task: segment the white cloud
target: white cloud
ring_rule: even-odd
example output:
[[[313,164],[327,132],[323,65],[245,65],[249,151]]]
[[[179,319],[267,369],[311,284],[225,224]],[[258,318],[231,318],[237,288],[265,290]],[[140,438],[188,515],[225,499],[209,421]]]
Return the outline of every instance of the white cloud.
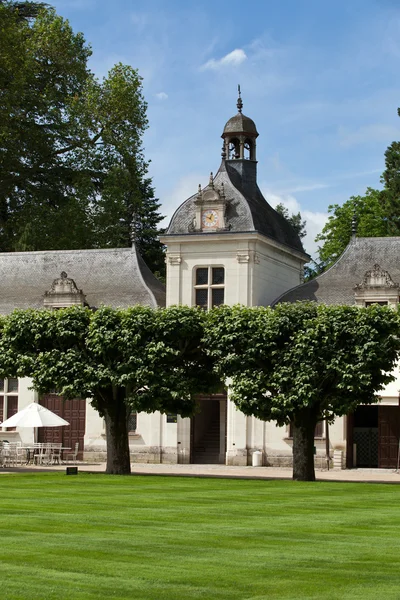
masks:
[[[306,252],[311,255],[312,258],[316,258],[318,249],[318,245],[315,241],[315,237],[321,232],[328,218],[328,213],[303,209],[297,199],[291,194],[285,194],[274,192],[268,189],[264,189],[263,192],[266,199],[271,206],[275,208],[280,202],[288,209],[289,213],[301,213],[302,219],[306,221],[306,235],[302,241]]]
[[[281,194],[290,194],[309,191],[313,191],[321,189],[325,189],[331,187],[329,183],[320,183],[317,182],[313,183],[308,183],[295,185],[286,189],[279,190]]]
[[[160,93],[156,93],[155,96],[157,98],[160,100],[164,100],[168,99],[168,94],[167,94],[164,92],[158,92]]]
[[[167,215],[160,227],[167,227],[172,216],[176,209],[187,199],[197,193],[199,184],[203,187],[208,183],[208,178],[204,176],[204,173],[200,175],[195,173],[191,173],[178,180],[174,188],[166,193],[163,197],[162,211]]]
[[[131,13],[130,15],[130,19],[133,25],[140,31],[141,31],[147,26],[148,22],[148,18],[146,14],[140,13]]]
[[[200,68],[203,70],[218,70],[222,68],[239,66],[241,64],[247,59],[247,56],[243,49],[236,49],[219,59],[211,59],[207,62]]]
[[[398,127],[390,125],[378,124],[370,124],[359,127],[358,130],[350,131],[345,128],[341,127],[339,129],[340,144],[344,146],[350,146],[359,144],[363,144],[371,142],[385,142],[390,143],[393,139],[397,139],[398,135]]]

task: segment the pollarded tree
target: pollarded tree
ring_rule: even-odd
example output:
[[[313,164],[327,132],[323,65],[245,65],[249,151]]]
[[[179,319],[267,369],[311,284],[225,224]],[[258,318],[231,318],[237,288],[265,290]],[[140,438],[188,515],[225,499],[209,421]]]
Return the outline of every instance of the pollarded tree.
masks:
[[[221,377],[230,381],[231,397],[238,408],[247,415],[253,415],[265,421],[276,421],[280,426],[293,422],[293,479],[315,481],[313,448],[316,422],[323,419],[333,420],[335,416],[345,415],[361,404],[370,404],[376,401],[376,394],[385,384],[394,379],[392,374],[400,349],[400,327],[398,313],[386,307],[376,306],[361,308],[350,306],[329,306],[312,303],[280,304],[275,308],[220,307],[209,312],[204,341]]]
[[[0,370],[3,376],[30,376],[36,390],[44,393],[55,387],[66,398],[92,398],[92,404],[105,420],[107,439],[107,474],[130,474],[130,462],[127,423],[131,411],[168,412],[189,416],[195,411],[194,393],[210,392],[218,380],[212,373],[211,359],[205,355],[201,342],[205,315],[196,308],[176,307],[155,310],[148,307],[137,306],[124,310],[116,310],[105,307],[94,312],[85,308],[72,308],[55,311],[39,310],[16,311],[2,321],[0,349]]]

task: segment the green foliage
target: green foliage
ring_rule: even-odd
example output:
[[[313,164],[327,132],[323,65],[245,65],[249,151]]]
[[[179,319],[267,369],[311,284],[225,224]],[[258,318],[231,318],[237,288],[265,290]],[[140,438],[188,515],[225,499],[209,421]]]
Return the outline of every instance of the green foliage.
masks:
[[[131,410],[146,411],[177,412],[185,416],[192,414],[194,410],[193,392],[207,392],[217,383],[210,360],[204,354],[201,343],[205,314],[195,308],[177,307],[155,310],[149,307],[137,306],[124,310],[117,310],[105,307],[94,312],[87,308],[71,308],[54,311],[38,310],[16,311],[1,321],[1,370],[3,374],[32,377],[35,389],[42,393],[56,387],[65,398],[90,397],[101,415],[114,401],[113,390],[123,390],[124,400]]]
[[[312,453],[315,425],[318,420],[331,420],[354,410],[358,404],[369,404],[376,401],[376,393],[386,384],[395,379],[392,374],[400,349],[400,322],[396,312],[387,307],[375,306],[360,308],[352,306],[329,306],[312,303],[279,304],[275,309],[268,308],[222,307],[210,311],[206,328],[205,343],[221,378],[229,381],[230,397],[243,413],[268,421],[273,420],[282,425],[293,422],[295,429],[293,444],[295,478],[315,479]]]
[[[385,187],[381,190],[368,188],[365,196],[352,197],[341,206],[336,204],[329,206],[330,217],[321,234],[317,236],[316,241],[324,243],[319,249],[319,263],[323,270],[330,266],[343,252],[351,237],[351,222],[354,213],[357,218],[357,236],[363,237],[390,236],[400,236],[400,142],[395,141],[387,149],[385,153],[385,168],[380,181]],[[400,108],[397,113],[400,117]]]
[[[275,420],[281,425],[294,421],[300,409],[315,406],[318,419],[330,419],[353,410],[359,404],[369,404],[376,401],[376,392],[385,384],[395,379],[392,374],[400,347],[400,328],[398,314],[388,307],[374,306],[363,308],[348,306],[329,306],[312,303],[279,304],[275,309],[268,308],[222,307],[209,312],[205,341],[211,355],[216,362],[220,376],[230,379],[231,398],[245,414],[254,415],[264,420]]]
[[[382,204],[388,219],[388,235],[400,235],[400,142],[393,142],[387,149],[385,153],[385,170],[382,175],[382,181],[384,184],[384,189],[382,193]],[[400,117],[400,108],[398,112]]]
[[[34,388],[41,392],[47,392],[55,387],[66,398],[92,398],[92,404],[105,419],[107,434],[107,472],[122,474],[130,472],[127,420],[131,411],[168,412],[189,416],[195,411],[194,392],[211,392],[218,383],[217,377],[213,372],[211,360],[205,355],[201,341],[203,332],[204,313],[196,308],[178,307],[155,310],[149,307],[137,306],[124,310],[117,310],[105,307],[93,312],[88,308],[77,307],[55,311],[38,310],[16,311],[0,321],[0,372],[5,376],[32,377]]]
[[[301,239],[305,237],[307,232],[306,231],[306,221],[302,219],[300,211],[296,214],[294,213],[290,214],[288,209],[280,202],[274,209],[285,218],[290,224],[296,232]]]
[[[163,218],[159,213],[142,148],[142,136],[148,125],[141,78],[135,69],[121,64],[115,65],[101,82],[96,79],[86,65],[92,52],[81,33],[75,34],[69,24],[49,8],[41,8],[33,20],[22,19],[12,6],[2,3],[0,7],[0,171],[0,251],[86,248],[130,245],[130,228],[135,214],[137,220],[136,237],[140,248],[151,269],[163,269],[163,250],[157,239],[157,225]]]
[[[26,1],[21,2],[9,0],[0,0],[0,5],[2,5],[10,8],[17,13],[18,18],[27,20],[31,19],[36,18],[41,9],[48,6],[48,4],[40,2]]]
[[[355,216],[357,227],[357,236],[362,237],[370,237],[385,236],[389,235],[387,221],[386,213],[382,204],[382,192],[368,187],[365,196],[353,196],[341,206],[337,204],[329,206],[328,211],[330,215],[322,231],[316,238],[316,242],[322,242],[322,246],[319,249],[319,264],[326,268],[335,262],[343,252],[350,241],[352,233],[352,220]]]

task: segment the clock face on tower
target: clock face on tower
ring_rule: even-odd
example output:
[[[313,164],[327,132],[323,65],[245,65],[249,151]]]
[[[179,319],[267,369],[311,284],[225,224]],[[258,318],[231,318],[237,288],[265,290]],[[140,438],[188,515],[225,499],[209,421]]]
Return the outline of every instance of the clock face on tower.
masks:
[[[205,210],[202,214],[202,223],[203,227],[210,228],[214,228],[218,227],[219,221],[219,216],[218,212],[212,209],[207,209],[209,210]]]

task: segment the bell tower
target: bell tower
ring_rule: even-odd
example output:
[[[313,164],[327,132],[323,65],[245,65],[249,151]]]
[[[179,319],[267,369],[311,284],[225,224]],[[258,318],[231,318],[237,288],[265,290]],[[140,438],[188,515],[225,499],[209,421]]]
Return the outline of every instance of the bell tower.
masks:
[[[227,122],[225,126],[221,137],[223,138],[222,159],[231,161],[244,160],[248,160],[256,162],[256,139],[259,135],[256,128],[254,121],[242,113],[243,103],[241,96],[240,85],[238,87],[238,96],[237,105],[238,113]]]

